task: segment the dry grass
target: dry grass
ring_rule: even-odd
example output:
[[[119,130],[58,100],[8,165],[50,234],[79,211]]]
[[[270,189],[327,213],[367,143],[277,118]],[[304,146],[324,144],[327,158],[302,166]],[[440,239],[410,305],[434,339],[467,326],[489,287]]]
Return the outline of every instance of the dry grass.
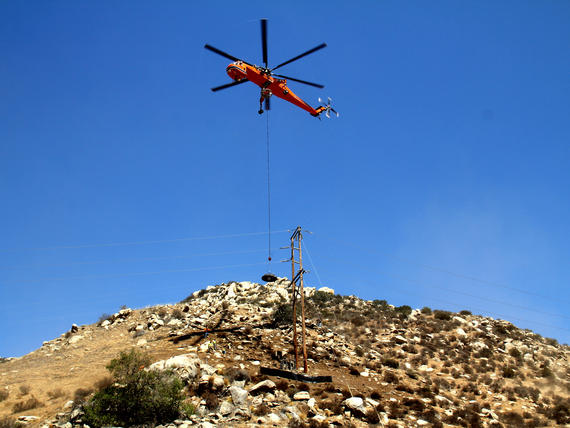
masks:
[[[32,397],[27,400],[20,401],[15,404],[14,405],[12,409],[13,413],[18,413],[29,410],[44,406],[45,405],[34,397]]]
[[[61,397],[63,397],[65,394],[62,389],[59,388],[55,389],[50,391],[49,390],[47,394],[50,399],[55,399]]]

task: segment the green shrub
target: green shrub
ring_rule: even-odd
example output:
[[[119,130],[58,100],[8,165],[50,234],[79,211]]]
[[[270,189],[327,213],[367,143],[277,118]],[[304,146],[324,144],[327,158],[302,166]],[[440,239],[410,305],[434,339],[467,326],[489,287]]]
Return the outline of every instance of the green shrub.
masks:
[[[460,315],[468,316],[466,315],[472,315],[472,312],[468,310],[462,310],[458,313],[460,313]]]
[[[441,320],[447,320],[445,321],[451,320],[451,313],[448,311],[439,310],[435,310],[433,313],[435,318]]]
[[[431,315],[432,313],[432,312],[431,308],[430,308],[426,306],[421,309],[421,313],[425,315]]]
[[[382,300],[376,299],[372,301],[373,306],[380,307],[387,307],[388,305],[387,301],[383,299]]]
[[[331,301],[335,300],[335,296],[334,294],[321,291],[316,291],[311,297],[311,299],[316,306],[323,307],[328,305]]]
[[[93,393],[93,389],[89,388],[78,388],[74,393],[74,397],[73,401],[76,403],[83,403],[87,397]]]
[[[155,423],[171,422],[180,415],[183,385],[179,378],[170,371],[145,371],[144,369],[149,363],[149,357],[144,354],[133,349],[129,353],[123,352],[106,367],[113,376],[115,382],[98,392],[94,396],[83,408],[85,413],[84,422],[93,427],[110,426],[128,426]]]
[[[552,370],[546,365],[545,366],[541,368],[539,372],[539,376],[546,378],[550,378],[554,377],[554,374]]]
[[[412,310],[412,308],[411,307],[407,305],[403,305],[395,308],[395,312],[399,314],[404,318],[406,318],[411,314]]]
[[[518,349],[513,347],[509,351],[509,355],[519,361],[522,361],[522,354]]]
[[[382,365],[396,369],[399,367],[399,363],[397,360],[390,358],[383,358],[382,361]]]
[[[272,319],[272,324],[277,325],[292,324],[293,318],[292,304],[280,304],[277,308],[273,314]]]
[[[516,375],[516,371],[514,367],[510,366],[506,366],[503,370],[503,377],[506,378],[514,378]]]

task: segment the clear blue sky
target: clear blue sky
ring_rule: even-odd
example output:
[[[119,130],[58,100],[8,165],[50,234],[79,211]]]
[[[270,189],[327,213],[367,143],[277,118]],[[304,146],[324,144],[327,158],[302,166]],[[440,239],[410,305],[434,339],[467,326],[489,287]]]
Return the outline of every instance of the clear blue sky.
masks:
[[[269,63],[275,65],[324,41],[329,47],[279,70],[284,74],[327,85],[323,91],[291,82],[291,88],[314,106],[319,96],[331,96],[342,117],[321,121],[276,98],[270,114],[273,227],[277,232],[301,225],[315,234],[306,236],[309,285],[333,287],[338,293],[385,299],[394,304],[460,310],[500,317],[568,344],[570,336],[570,266],[570,103],[570,3],[566,1],[512,1],[380,1],[307,3],[231,2],[66,1],[0,3],[0,320],[0,356],[18,356],[65,332],[74,323],[91,323],[124,304],[133,307],[178,301],[199,288],[231,280],[257,280],[266,269],[266,235],[218,236],[266,232],[266,117],[257,116],[259,89],[251,83],[213,94],[208,88],[230,82],[224,70],[229,61],[203,49],[206,42],[254,63],[261,63],[259,18],[269,18]],[[274,248],[288,244],[288,232],[272,234]],[[289,265],[274,262],[271,269],[280,276],[288,275]],[[288,257],[276,250],[275,260]]]

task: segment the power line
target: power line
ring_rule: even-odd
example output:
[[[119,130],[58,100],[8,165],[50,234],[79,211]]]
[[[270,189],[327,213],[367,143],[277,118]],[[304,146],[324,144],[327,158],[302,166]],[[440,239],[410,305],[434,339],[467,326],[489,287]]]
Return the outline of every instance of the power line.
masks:
[[[322,282],[319,274],[308,249],[306,242],[304,242],[304,248],[309,258],[309,260],[311,264],[312,270],[314,270],[317,277],[319,283],[322,288]]]
[[[27,283],[51,281],[81,280],[86,279],[97,279],[121,277],[132,276],[140,276],[167,273],[175,273],[222,269],[230,268],[247,267],[262,265],[266,263],[254,263],[252,264],[243,264],[207,267],[184,269],[165,270],[146,272],[138,272],[103,275],[94,275],[71,277],[61,277],[45,278],[25,280],[16,280],[4,282],[5,283]]]
[[[0,252],[36,251],[45,250],[70,249],[77,249],[88,248],[105,247],[128,246],[151,244],[167,243],[187,241],[192,241],[216,239],[236,238],[240,237],[266,235],[269,232],[252,232],[250,233],[231,234],[223,235],[218,235],[198,237],[190,237],[170,239],[127,242],[118,242],[94,244],[70,245],[62,246],[40,247],[19,248],[5,249],[0,249]],[[274,234],[288,232],[288,229],[270,232]]]
[[[459,307],[467,308],[479,311],[500,317],[504,317],[505,320],[510,319],[526,322],[533,324],[537,324],[552,328],[561,330],[570,331],[570,329],[563,327],[553,325],[540,322],[541,321],[530,320],[518,317],[495,312],[485,309],[470,305],[465,306],[464,304],[460,304],[456,302],[451,302],[444,300],[427,296],[425,300],[433,301],[437,301],[443,303],[454,306]],[[412,293],[416,290],[409,290],[406,292],[403,290],[394,288],[389,291],[394,292],[400,294],[404,294],[408,296],[410,292]]]
[[[549,300],[553,299],[552,297],[502,284],[472,276],[451,271],[451,270],[429,265],[407,258],[405,258],[388,253],[368,248],[355,245],[353,243],[327,237],[322,237],[323,239],[338,242],[367,252],[371,254],[377,254],[392,258],[399,261],[434,271],[448,274],[456,277],[487,285],[501,288]]]
[[[430,288],[436,288],[452,292],[458,294],[466,295],[466,296],[483,300],[505,306],[510,306],[515,308],[537,313],[550,316],[554,316],[569,319],[570,317],[564,315],[543,311],[538,310],[521,305],[517,305],[497,300],[479,296],[473,294],[467,293],[446,287],[434,285],[427,285],[420,281],[400,276],[379,272],[378,270],[367,268],[364,269],[379,275],[383,275],[388,277],[418,284]],[[349,260],[343,259],[343,263],[354,263]],[[326,256],[326,257],[338,260],[341,260],[334,257]]]
[[[13,266],[0,266],[0,269],[27,269],[41,267],[59,267],[63,266],[86,265],[113,263],[121,263],[132,262],[147,261],[170,260],[191,258],[195,257],[210,256],[235,255],[242,254],[248,254],[267,251],[265,249],[258,250],[231,251],[229,252],[205,253],[180,256],[156,257],[134,258],[128,258],[109,260],[86,261],[80,262],[61,263]]]
[[[542,311],[534,309],[524,306],[501,301],[468,293],[450,288],[436,285],[427,285],[416,280],[386,273],[376,272],[380,275],[384,275],[395,279],[399,279],[404,281],[416,283],[427,287],[440,289],[445,291],[449,291],[469,297],[475,298],[498,304],[512,307],[518,309],[520,309],[545,315],[561,317],[561,318],[570,319],[570,317],[560,314]]]

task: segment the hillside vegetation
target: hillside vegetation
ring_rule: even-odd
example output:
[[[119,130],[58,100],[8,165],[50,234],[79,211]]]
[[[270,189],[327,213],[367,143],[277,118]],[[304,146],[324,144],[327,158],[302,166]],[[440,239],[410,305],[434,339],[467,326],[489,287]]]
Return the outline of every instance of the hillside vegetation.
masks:
[[[308,374],[333,376],[333,383],[306,383],[259,375],[259,366],[287,369],[295,368],[292,347],[292,316],[288,281],[282,278],[265,286],[248,282],[232,282],[201,289],[179,303],[134,310],[125,308],[93,325],[77,326],[24,357],[0,362],[0,427],[9,427],[19,423],[60,427],[157,424],[173,427],[204,426],[346,426],[433,427],[454,426],[477,427],[523,427],[554,426],[570,423],[570,379],[568,346],[516,327],[508,322],[475,315],[467,311],[455,313],[427,308],[395,307],[382,300],[365,301],[353,296],[339,296],[329,289],[306,288]]]

